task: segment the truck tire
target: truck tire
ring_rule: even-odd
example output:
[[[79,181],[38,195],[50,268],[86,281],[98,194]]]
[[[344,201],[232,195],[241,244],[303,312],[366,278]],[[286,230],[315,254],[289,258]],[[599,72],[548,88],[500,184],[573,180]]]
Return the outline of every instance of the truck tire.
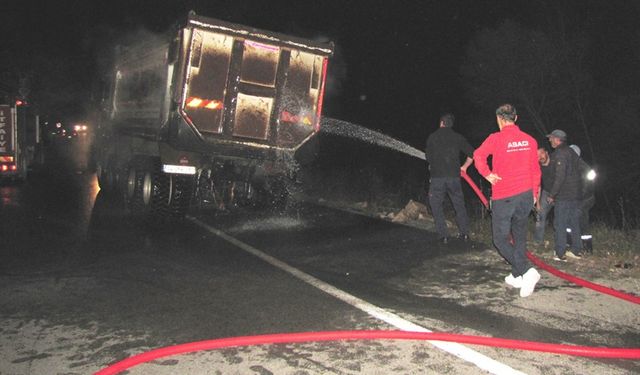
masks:
[[[96,169],[96,173],[100,189],[106,193],[111,193],[115,191],[117,186],[117,178],[112,167],[114,163],[110,162],[106,166],[99,162]]]
[[[123,189],[125,206],[129,213],[135,216],[140,216],[148,213],[150,205],[150,191],[149,193],[151,183],[149,175],[150,174],[149,169],[144,161],[144,160],[135,159],[130,161],[126,169]]]
[[[167,211],[166,211],[168,218],[172,218],[179,219],[184,218],[188,210],[194,189],[194,178],[191,176],[187,176],[171,174],[172,175],[166,175],[169,186]]]
[[[162,220],[183,218],[188,210],[193,190],[194,180],[192,176],[173,175],[162,172],[160,163],[157,159],[134,162],[128,174],[125,198],[132,214],[140,216],[145,216]]]

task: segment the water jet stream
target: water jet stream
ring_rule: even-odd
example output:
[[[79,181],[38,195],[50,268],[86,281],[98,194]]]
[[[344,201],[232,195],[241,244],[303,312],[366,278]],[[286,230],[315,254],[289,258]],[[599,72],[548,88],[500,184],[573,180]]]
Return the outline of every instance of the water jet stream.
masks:
[[[356,139],[372,144],[393,150],[421,159],[426,161],[425,153],[405,143],[386,135],[350,122],[326,117],[322,117],[321,126],[320,130],[325,133]]]

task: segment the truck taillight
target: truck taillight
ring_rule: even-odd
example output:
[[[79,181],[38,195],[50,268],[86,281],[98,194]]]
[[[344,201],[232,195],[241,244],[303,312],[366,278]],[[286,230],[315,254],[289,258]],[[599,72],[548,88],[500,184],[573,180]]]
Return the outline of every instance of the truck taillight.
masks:
[[[314,127],[314,129],[317,133],[320,129],[321,117],[323,101],[325,90],[326,75],[327,71],[327,66],[328,58],[324,58],[323,62],[322,71],[322,82],[319,96],[318,101],[316,117]]]
[[[0,166],[0,172],[9,172],[9,171],[13,172],[17,171],[17,167],[16,164],[3,164],[1,165]]]
[[[302,123],[306,125],[310,125],[313,123],[312,118],[312,116],[308,115],[294,115],[287,111],[283,111],[280,115],[280,120],[284,122],[291,123]]]
[[[212,100],[204,99],[196,97],[189,97],[186,102],[186,106],[190,108],[204,108],[208,109],[213,110],[221,109],[223,106],[222,102],[218,100]]]

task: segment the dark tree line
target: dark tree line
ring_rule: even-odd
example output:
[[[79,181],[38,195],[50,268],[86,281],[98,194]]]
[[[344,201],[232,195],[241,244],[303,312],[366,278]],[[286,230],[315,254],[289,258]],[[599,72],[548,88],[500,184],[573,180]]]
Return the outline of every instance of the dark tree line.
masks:
[[[637,145],[640,133],[640,70],[640,32],[625,34],[623,40],[613,38],[604,50],[596,37],[585,28],[566,24],[561,16],[543,27],[531,27],[508,19],[495,28],[482,30],[473,37],[466,49],[466,58],[459,71],[466,97],[480,118],[493,111],[498,103],[509,102],[515,104],[519,111],[521,127],[536,137],[542,145],[549,146],[544,136],[557,127],[569,133],[569,142],[580,145],[585,160],[593,164],[598,172],[598,210],[602,220],[628,228],[637,226],[640,221],[640,149]],[[473,127],[474,132],[487,134],[495,130],[495,125],[486,121]],[[625,49],[625,55],[616,54],[616,59],[629,59],[625,63],[603,60],[602,54]],[[613,66],[620,69],[612,71]]]

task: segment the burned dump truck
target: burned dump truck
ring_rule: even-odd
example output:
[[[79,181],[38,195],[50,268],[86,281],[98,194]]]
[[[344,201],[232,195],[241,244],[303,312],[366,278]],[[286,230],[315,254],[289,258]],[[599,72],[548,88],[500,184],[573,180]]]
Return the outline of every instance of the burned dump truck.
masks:
[[[133,213],[158,215],[162,217],[181,217],[192,204],[223,209],[238,205],[258,203],[281,204],[287,197],[287,185],[293,181],[297,166],[314,155],[313,139],[319,130],[328,59],[332,55],[333,45],[255,29],[197,15],[191,11],[184,26],[163,38],[118,48],[103,101],[103,112],[95,147],[96,172],[101,190],[107,193],[123,193],[128,210]]]

